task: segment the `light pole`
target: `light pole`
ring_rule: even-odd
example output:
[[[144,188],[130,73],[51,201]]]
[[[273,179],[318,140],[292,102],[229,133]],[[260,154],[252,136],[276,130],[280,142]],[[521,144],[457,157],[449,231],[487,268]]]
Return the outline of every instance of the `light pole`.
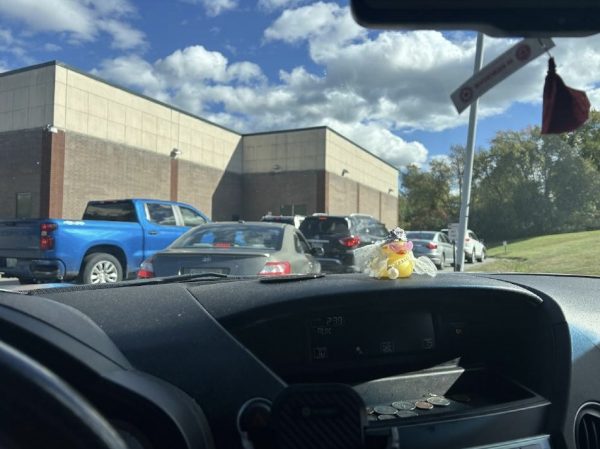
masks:
[[[457,262],[455,265],[455,271],[463,271],[465,255],[464,253],[465,241],[468,225],[471,191],[472,177],[477,120],[478,100],[475,100],[470,107],[469,123],[463,180],[458,238],[457,251]],[[481,70],[483,57],[483,51],[484,35],[480,31],[477,35],[475,60],[474,69],[474,75]]]

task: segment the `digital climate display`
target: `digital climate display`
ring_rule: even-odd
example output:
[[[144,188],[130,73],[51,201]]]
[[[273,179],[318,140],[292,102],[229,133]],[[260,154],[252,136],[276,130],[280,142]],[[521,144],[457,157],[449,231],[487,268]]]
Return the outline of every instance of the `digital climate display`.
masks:
[[[334,313],[312,319],[308,322],[310,338],[310,357],[312,361],[319,362],[328,361],[332,362],[349,361],[370,357],[377,357],[432,350],[435,346],[434,331],[432,316],[428,313],[375,312],[367,311],[355,311],[346,313]]]

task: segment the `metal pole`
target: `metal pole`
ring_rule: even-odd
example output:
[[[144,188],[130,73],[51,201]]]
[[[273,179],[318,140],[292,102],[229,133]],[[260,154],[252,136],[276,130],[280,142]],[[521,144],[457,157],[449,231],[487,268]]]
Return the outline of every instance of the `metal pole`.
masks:
[[[470,111],[468,133],[463,180],[460,215],[457,254],[458,262],[455,266],[455,271],[463,271],[465,256],[464,250],[466,233],[467,233],[469,214],[474,154],[474,150],[476,135],[478,100],[476,100],[470,107]],[[475,61],[474,68],[474,73],[479,72],[482,66],[483,52],[483,44],[484,38],[483,33],[479,32],[477,36]]]

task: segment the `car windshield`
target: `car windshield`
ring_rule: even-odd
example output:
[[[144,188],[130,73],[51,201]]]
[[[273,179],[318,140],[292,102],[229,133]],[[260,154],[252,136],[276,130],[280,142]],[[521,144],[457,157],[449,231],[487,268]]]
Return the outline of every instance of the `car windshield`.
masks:
[[[219,248],[223,249],[234,248],[261,249],[280,250],[282,245],[283,229],[281,228],[257,226],[252,227],[235,225],[211,226],[206,225],[197,227],[189,231],[173,243],[170,248],[174,249],[197,248]]]
[[[270,221],[294,225],[288,261],[291,273],[366,273],[374,245],[383,245],[396,227],[409,231],[407,239],[430,240],[439,232],[436,249],[412,256],[429,258],[440,271],[555,273],[600,275],[596,252],[600,227],[600,35],[538,39],[481,37],[483,78],[471,85],[479,34],[468,30],[402,30],[366,29],[355,22],[348,0],[181,0],[172,2],[59,0],[52,2],[0,1],[0,284],[117,282],[138,277],[141,267],[152,255],[168,248],[216,247],[278,249],[282,241],[281,228],[248,228],[247,224]],[[575,129],[543,129],[543,92],[551,56],[570,93],[585,92],[591,106],[588,115],[582,99],[583,124]],[[92,276],[93,267],[106,267],[107,273]],[[512,74],[504,69],[519,66]]]

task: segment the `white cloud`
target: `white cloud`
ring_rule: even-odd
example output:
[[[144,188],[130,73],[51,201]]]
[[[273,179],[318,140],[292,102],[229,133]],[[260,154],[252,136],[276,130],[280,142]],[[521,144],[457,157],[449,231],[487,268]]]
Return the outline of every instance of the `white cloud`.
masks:
[[[266,29],[264,35],[267,40],[280,40],[291,43],[307,40],[312,43],[318,40],[322,45],[326,42],[331,45],[339,46],[352,40],[366,36],[366,30],[358,26],[351,17],[348,8],[342,7],[335,3],[328,3],[318,2],[300,8],[284,11],[281,15],[270,27]]]
[[[399,166],[415,163],[422,165],[428,162],[428,152],[422,143],[401,138],[410,130],[441,131],[467,123],[468,114],[458,115],[451,104],[450,93],[472,74],[475,40],[472,34],[445,35],[434,31],[369,33],[354,23],[348,9],[333,3],[318,2],[283,12],[264,33],[265,44],[276,41],[296,46],[306,45],[311,61],[319,68],[312,72],[303,66],[280,72],[278,79],[268,80],[258,65],[248,61],[230,61],[222,54],[198,45],[181,49],[153,62],[134,57],[103,61],[97,71],[99,75],[121,83],[242,132],[264,131],[278,129],[328,125],[383,158]],[[516,102],[541,102],[547,59],[541,57],[485,95],[480,102],[480,116],[487,117],[500,114]],[[583,39],[556,39],[557,47],[553,51],[565,82],[573,87],[588,89],[600,81],[600,74],[595,73],[600,64],[600,35]],[[486,39],[486,61],[490,60],[513,44],[514,40]],[[594,105],[600,106],[600,88],[589,93]],[[530,123],[539,123],[540,117],[531,117]]]
[[[45,43],[43,47],[44,51],[49,52],[56,52],[61,50],[62,48],[62,47],[56,44],[52,43]]]
[[[266,41],[281,41],[295,45],[306,44],[312,60],[324,68],[326,74],[319,82],[330,88],[341,88],[352,93],[369,105],[369,119],[389,121],[392,128],[403,128],[438,131],[466,123],[468,114],[458,115],[449,100],[449,94],[472,74],[475,45],[474,35],[462,33],[443,34],[435,31],[400,32],[385,32],[369,35],[353,22],[349,9],[333,3],[318,2],[282,13],[264,33]],[[540,57],[485,95],[480,102],[480,115],[484,117],[501,114],[515,102],[541,102],[547,57]],[[559,72],[568,85],[588,89],[600,79],[596,69],[600,66],[600,35],[583,39],[556,39],[557,47],[552,50],[559,65]],[[485,42],[486,61],[489,61],[513,44],[515,40],[487,38]]]
[[[208,16],[213,17],[217,16],[227,11],[232,10],[238,7],[238,0],[181,0],[190,3],[196,4],[200,3],[202,5],[205,11]]]
[[[278,10],[290,8],[306,2],[308,0],[258,0],[258,7],[267,12],[272,12]]]
[[[114,47],[124,49],[136,48],[145,44],[145,37],[143,33],[130,25],[126,19],[134,14],[134,9],[129,0],[46,0],[42,1],[34,0],[1,0],[0,5],[0,16],[19,21],[25,24],[30,32],[48,32],[65,33],[69,42],[93,41],[102,33],[106,33],[112,37]]]
[[[98,28],[101,30],[106,32],[113,37],[112,47],[119,49],[129,49],[141,47],[145,46],[145,34],[141,31],[131,26],[126,22],[111,19],[105,20],[98,23]]]

